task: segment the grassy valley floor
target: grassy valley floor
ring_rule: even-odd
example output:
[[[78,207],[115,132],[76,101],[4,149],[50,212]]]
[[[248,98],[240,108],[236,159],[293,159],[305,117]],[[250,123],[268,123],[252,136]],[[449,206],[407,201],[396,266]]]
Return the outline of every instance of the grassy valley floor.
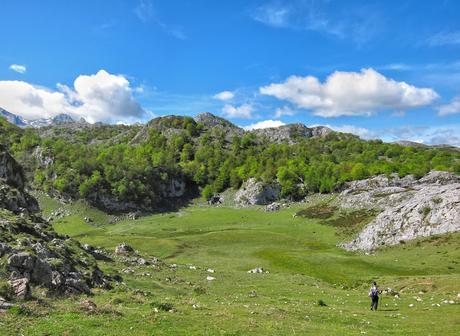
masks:
[[[460,304],[457,296],[460,291],[460,234],[453,234],[412,242],[381,250],[375,256],[348,252],[336,247],[337,243],[346,238],[337,226],[324,224],[320,219],[293,217],[304,205],[298,205],[271,214],[258,208],[242,209],[194,205],[179,212],[153,215],[134,220],[125,220],[110,224],[108,215],[80,204],[68,205],[72,215],[56,220],[54,226],[58,232],[70,235],[80,241],[112,251],[121,242],[127,242],[144,257],[157,257],[167,263],[162,266],[127,265],[120,260],[99,263],[108,274],[120,273],[124,280],[111,291],[95,290],[95,296],[60,299],[46,298],[39,290],[34,292],[38,299],[23,305],[23,309],[14,309],[0,316],[0,334],[7,335],[311,335],[458,335],[460,328]],[[379,312],[370,311],[367,293],[371,280],[376,280],[382,289],[391,287],[400,293],[400,298],[382,294]],[[98,306],[94,310],[82,309],[81,300],[92,300]],[[48,214],[57,204],[42,198],[42,206]],[[263,267],[268,273],[247,273],[255,267]],[[92,224],[84,221],[85,215],[93,218]]]

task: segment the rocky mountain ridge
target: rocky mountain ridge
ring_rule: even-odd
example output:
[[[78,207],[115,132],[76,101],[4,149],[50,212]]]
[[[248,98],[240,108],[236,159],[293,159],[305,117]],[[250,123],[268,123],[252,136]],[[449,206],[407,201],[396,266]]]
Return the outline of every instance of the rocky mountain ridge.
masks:
[[[26,119],[7,111],[0,107],[0,117],[4,117],[6,120],[12,124],[22,128],[32,127],[33,128],[38,128],[48,126],[65,124],[70,123],[87,123],[83,118],[78,121],[74,120],[71,116],[62,113],[52,118]]]
[[[332,133],[341,134],[326,126],[315,126],[309,127],[300,123],[296,123],[279,126],[260,129],[246,130],[221,117],[215,115],[209,112],[204,112],[195,116],[194,118],[174,115],[165,116],[154,118],[145,124],[139,124],[132,125],[137,127],[143,126],[138,132],[131,136],[130,144],[135,144],[144,141],[148,136],[150,129],[155,129],[167,136],[182,133],[182,128],[164,124],[164,120],[179,119],[189,119],[194,120],[196,124],[204,125],[205,130],[214,129],[223,132],[225,138],[229,143],[234,136],[242,136],[246,134],[253,134],[258,137],[265,139],[273,143],[281,143],[286,142],[290,144],[296,143],[301,139],[324,137]],[[85,119],[76,120],[66,114],[60,114],[52,118],[44,118],[32,120],[28,120],[7,111],[0,107],[0,117],[2,117],[12,124],[22,128],[30,127],[39,129],[44,128],[40,131],[44,136],[48,136],[53,133],[53,127],[65,128],[74,132],[81,128],[104,127],[116,126],[99,122],[92,124],[87,123]],[[411,141],[402,140],[393,142],[402,146],[443,148],[460,151],[460,148],[450,145],[428,145]],[[123,132],[109,141],[117,143],[119,138],[132,133],[130,132]],[[126,126],[128,128],[133,126]]]
[[[292,144],[304,139],[319,137],[324,137],[334,132],[333,130],[327,127],[323,126],[308,127],[302,124],[298,123],[262,129],[246,130],[238,126],[223,118],[217,116],[209,112],[205,112],[199,114],[193,118],[173,115],[154,118],[147,123],[131,141],[132,145],[144,141],[148,138],[149,130],[153,129],[168,137],[180,134],[184,131],[184,124],[191,124],[199,131],[194,135],[198,138],[203,131],[211,130],[216,134],[221,132],[227,142],[231,142],[233,137],[237,136],[241,137],[245,135],[254,135],[259,139],[263,139],[272,143],[281,143],[285,142]]]

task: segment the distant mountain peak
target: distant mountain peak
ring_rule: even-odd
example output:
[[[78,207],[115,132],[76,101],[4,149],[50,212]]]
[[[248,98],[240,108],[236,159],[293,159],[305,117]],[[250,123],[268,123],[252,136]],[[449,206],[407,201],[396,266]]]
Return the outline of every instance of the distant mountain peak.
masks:
[[[72,123],[76,121],[69,115],[67,114],[59,114],[52,118],[52,122],[56,124],[67,123]]]
[[[29,127],[37,128],[42,127],[53,125],[58,125],[72,123],[76,122],[72,117],[67,114],[59,114],[52,118],[44,118],[34,119],[30,120],[22,118],[22,117],[12,113],[0,107],[0,117],[4,117],[10,123],[22,128]],[[83,118],[78,122],[83,123],[87,123]]]
[[[26,120],[21,117],[9,112],[6,110],[0,107],[0,116],[3,117],[10,123],[20,127],[25,127],[28,125],[27,124]]]

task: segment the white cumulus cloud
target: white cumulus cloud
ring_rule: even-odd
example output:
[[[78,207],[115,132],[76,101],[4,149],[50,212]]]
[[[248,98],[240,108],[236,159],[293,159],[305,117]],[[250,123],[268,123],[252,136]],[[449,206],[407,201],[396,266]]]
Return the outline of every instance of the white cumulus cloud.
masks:
[[[234,99],[234,93],[230,91],[223,91],[219,93],[218,93],[212,97],[215,99],[216,99],[224,101],[231,100],[233,97]]]
[[[438,115],[441,116],[446,116],[448,115],[460,113],[460,96],[457,96],[449,103],[438,107]]]
[[[270,84],[259,89],[261,94],[271,96],[294,103],[297,107],[312,110],[315,115],[326,117],[351,116],[371,115],[380,110],[391,109],[404,110],[429,105],[440,96],[431,88],[418,88],[405,82],[399,82],[384,76],[373,69],[363,69],[359,72],[345,72],[337,71],[333,73],[322,83],[315,76],[291,76],[281,83]]]
[[[278,108],[277,108],[275,112],[275,117],[278,118],[282,117],[283,116],[291,116],[295,114],[295,111],[288,106],[283,106]]]
[[[232,118],[251,119],[253,117],[252,113],[254,112],[254,107],[250,104],[246,103],[239,106],[235,106],[230,104],[225,104],[223,108],[222,109],[223,114],[227,117]]]
[[[266,120],[258,122],[243,127],[245,130],[262,129],[266,128],[277,127],[285,125],[285,123],[279,120]]]
[[[18,73],[23,74],[27,71],[27,69],[25,65],[13,64],[12,63],[9,67],[9,69]]]
[[[133,91],[128,80],[124,76],[111,74],[104,70],[100,70],[95,75],[81,75],[76,78],[72,88],[61,84],[57,84],[57,91],[35,85],[22,81],[0,81],[0,107],[28,119],[49,118],[62,113],[66,113],[77,119],[82,117],[91,122],[103,121],[108,122],[124,121],[129,122],[141,118],[145,112],[132,95]]]

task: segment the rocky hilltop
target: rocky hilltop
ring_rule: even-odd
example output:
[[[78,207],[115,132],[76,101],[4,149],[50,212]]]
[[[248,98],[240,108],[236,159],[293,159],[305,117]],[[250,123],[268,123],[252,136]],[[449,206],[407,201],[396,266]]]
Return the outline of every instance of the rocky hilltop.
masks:
[[[36,286],[41,286],[56,294],[68,294],[91,293],[91,287],[99,286],[104,287],[110,286],[107,279],[99,269],[93,256],[84,250],[77,241],[68,238],[57,234],[49,223],[38,215],[38,203],[25,189],[26,184],[22,169],[14,159],[2,148],[0,152],[0,280],[7,280],[7,286],[2,288],[1,297],[27,299],[33,295],[32,288]]]
[[[225,119],[208,112],[199,114],[194,118],[173,115],[154,118],[145,125],[131,141],[132,144],[143,142],[148,138],[149,130],[153,129],[161,133],[167,137],[184,133],[186,129],[185,125],[189,126],[189,129],[196,129],[197,131],[191,134],[197,138],[209,131],[215,135],[221,133],[227,142],[231,142],[232,138],[236,136],[240,137],[249,134],[254,134],[258,139],[263,139],[272,143],[279,143],[286,142],[290,144],[296,143],[300,140],[315,137],[322,137],[326,136],[334,131],[327,127],[319,126],[310,128],[300,123],[285,125],[277,127],[247,131]]]
[[[205,112],[197,115],[194,119],[197,123],[200,123],[204,125],[208,128],[212,128],[214,127],[219,128],[225,130],[230,130],[237,133],[241,134],[244,133],[242,128],[239,127],[235,125],[229,121],[223,118],[216,116],[213,114],[209,112]]]
[[[265,137],[268,141],[278,143],[287,142],[291,144],[303,138],[322,137],[326,136],[334,131],[329,128],[323,126],[319,126],[310,128],[302,124],[298,123],[296,124],[290,124],[277,127],[253,130],[254,131],[250,131],[258,136]]]
[[[345,249],[354,250],[373,251],[383,246],[389,246],[398,244],[404,241],[444,233],[460,231],[460,178],[452,173],[437,171],[432,171],[418,181],[411,174],[401,179],[396,175],[389,177],[381,175],[368,179],[349,183],[341,194],[341,206],[345,208],[376,208],[383,211],[374,220],[365,227],[353,241],[342,245]]]

